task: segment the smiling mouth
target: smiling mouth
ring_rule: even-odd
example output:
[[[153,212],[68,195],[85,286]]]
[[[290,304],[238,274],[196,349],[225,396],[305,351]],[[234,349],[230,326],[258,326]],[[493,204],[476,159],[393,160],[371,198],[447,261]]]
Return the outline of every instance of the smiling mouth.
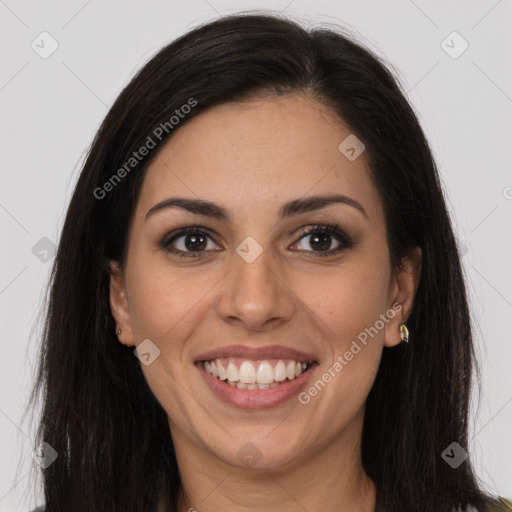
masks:
[[[210,375],[232,387],[245,390],[255,390],[272,389],[297,378],[303,373],[307,372],[311,366],[316,362],[313,361],[303,362],[286,359],[277,359],[255,360],[236,358],[217,358],[207,361],[201,362],[206,372]]]

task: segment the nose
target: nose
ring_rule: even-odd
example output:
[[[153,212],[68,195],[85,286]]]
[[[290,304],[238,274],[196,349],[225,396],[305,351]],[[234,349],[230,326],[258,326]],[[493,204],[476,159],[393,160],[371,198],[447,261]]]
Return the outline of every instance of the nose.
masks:
[[[247,330],[256,331],[262,331],[288,321],[293,317],[296,309],[296,302],[293,292],[284,280],[284,273],[279,271],[277,264],[273,261],[269,250],[265,250],[253,261],[249,263],[237,254],[233,254],[233,261],[230,270],[222,282],[222,286],[217,303],[217,311],[223,320],[233,324],[238,323],[244,326]]]

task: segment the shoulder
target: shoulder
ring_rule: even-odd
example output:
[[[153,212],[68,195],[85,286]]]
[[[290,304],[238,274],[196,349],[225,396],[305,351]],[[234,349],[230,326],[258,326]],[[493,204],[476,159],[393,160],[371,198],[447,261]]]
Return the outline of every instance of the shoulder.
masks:
[[[503,512],[512,511],[512,501],[509,500],[502,497],[499,497],[495,504],[490,506],[487,510],[489,511],[487,512]]]
[[[504,506],[504,510],[508,510],[512,511],[512,501],[509,500],[502,497],[500,497],[500,500],[501,502]]]

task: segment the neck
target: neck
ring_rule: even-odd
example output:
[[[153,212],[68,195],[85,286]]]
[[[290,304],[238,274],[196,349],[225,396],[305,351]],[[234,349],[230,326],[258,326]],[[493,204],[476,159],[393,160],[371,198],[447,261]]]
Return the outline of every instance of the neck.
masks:
[[[374,512],[376,499],[375,485],[363,470],[360,454],[361,421],[356,425],[351,425],[329,444],[320,447],[316,446],[311,451],[285,466],[277,468],[257,469],[242,468],[228,464],[180,433],[172,432],[182,485],[177,512],[210,512],[221,510],[236,510],[240,512],[295,512],[299,510],[335,510],[339,512]]]

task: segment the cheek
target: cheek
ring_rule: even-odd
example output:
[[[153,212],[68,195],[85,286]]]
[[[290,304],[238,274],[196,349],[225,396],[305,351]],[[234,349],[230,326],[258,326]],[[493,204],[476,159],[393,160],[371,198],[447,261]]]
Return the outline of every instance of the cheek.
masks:
[[[329,407],[324,413],[328,416],[335,413],[329,408],[334,403],[344,403],[343,412],[336,412],[346,419],[362,406],[373,383],[379,366],[382,350],[386,323],[380,320],[385,312],[387,284],[385,272],[361,258],[360,263],[339,268],[334,271],[314,279],[304,279],[300,288],[301,298],[309,298],[305,302],[312,313],[311,317],[317,325],[329,347],[326,351],[327,360],[320,370],[316,381],[327,382],[325,396],[321,382],[312,390],[310,396],[323,395],[325,399],[318,402],[319,407]]]
[[[362,333],[374,326],[379,319],[381,314],[385,312],[387,287],[386,274],[379,269],[373,273],[368,272],[369,267],[361,259],[361,265],[352,265],[337,269],[323,275],[300,280],[300,284],[296,287],[297,293],[318,323],[324,327],[323,331],[328,337],[337,351],[344,351],[347,346]],[[383,336],[384,330],[379,328],[379,333],[373,337]]]
[[[151,339],[160,340],[165,347],[169,346],[169,340],[185,338],[187,333],[197,325],[204,313],[208,291],[214,287],[215,280],[206,275],[202,276],[190,271],[181,273],[161,265],[155,266],[139,266],[142,270],[132,277],[132,285],[130,291],[130,316],[132,323],[132,328],[137,338],[146,337]]]

